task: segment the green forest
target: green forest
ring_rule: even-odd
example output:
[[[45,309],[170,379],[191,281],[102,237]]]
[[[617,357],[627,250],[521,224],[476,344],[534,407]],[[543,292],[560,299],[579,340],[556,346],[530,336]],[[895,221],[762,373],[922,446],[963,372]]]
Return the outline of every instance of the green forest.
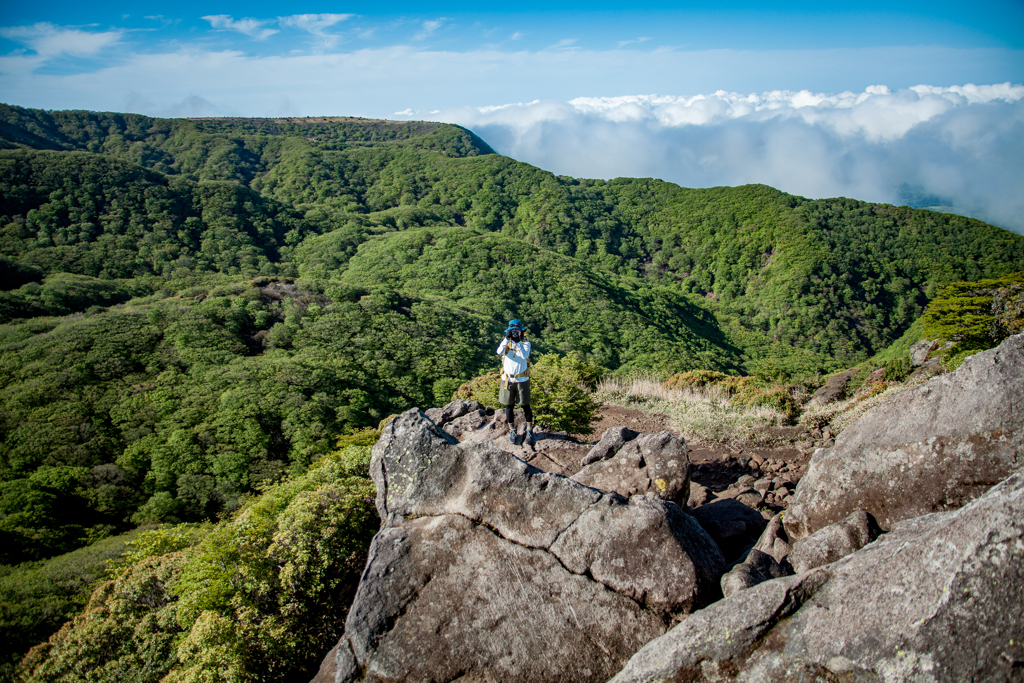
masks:
[[[576,357],[604,373],[657,375],[706,370],[786,381],[820,376],[864,362],[902,338],[931,300],[953,283],[1001,278],[1024,269],[1024,237],[966,217],[842,198],[810,200],[760,185],[692,190],[654,179],[589,180],[558,176],[503,156],[465,128],[445,124],[342,118],[270,119],[158,119],[129,114],[34,110],[0,104],[0,566],[0,676],[12,677],[15,662],[86,605],[82,588],[107,575],[101,567],[143,529],[207,529],[199,525],[232,518],[280,487],[306,479],[343,438],[410,407],[444,405],[464,382],[498,368],[493,351],[509,318],[525,320],[538,356]],[[46,600],[16,597],[23,577],[49,587]],[[72,565],[85,580],[50,576]]]

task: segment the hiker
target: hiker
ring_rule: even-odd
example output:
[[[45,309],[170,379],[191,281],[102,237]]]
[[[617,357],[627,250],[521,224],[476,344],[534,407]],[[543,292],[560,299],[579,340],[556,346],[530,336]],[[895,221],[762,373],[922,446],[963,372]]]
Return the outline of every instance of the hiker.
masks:
[[[497,350],[497,354],[503,357],[499,402],[505,406],[506,420],[509,426],[509,442],[516,445],[517,436],[514,419],[514,406],[517,402],[523,410],[526,422],[524,438],[524,443],[531,446],[534,441],[532,409],[530,403],[530,383],[528,375],[528,360],[532,344],[526,340],[526,328],[520,320],[514,318],[509,323],[503,339]]]

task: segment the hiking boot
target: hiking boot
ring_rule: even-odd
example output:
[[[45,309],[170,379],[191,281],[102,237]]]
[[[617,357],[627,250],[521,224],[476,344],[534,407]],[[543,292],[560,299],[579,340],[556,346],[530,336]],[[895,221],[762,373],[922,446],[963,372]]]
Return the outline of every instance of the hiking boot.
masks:
[[[517,436],[516,430],[514,428],[510,428],[509,433],[509,442],[514,445],[516,444]]]
[[[535,439],[533,431],[533,425],[529,423],[526,426],[526,430],[524,436],[524,444],[532,446]]]

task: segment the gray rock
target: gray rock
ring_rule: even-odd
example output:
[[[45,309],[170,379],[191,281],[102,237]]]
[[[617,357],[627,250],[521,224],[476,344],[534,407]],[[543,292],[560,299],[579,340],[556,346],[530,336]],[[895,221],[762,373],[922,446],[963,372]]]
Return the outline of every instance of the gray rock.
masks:
[[[782,522],[782,513],[778,513],[771,518],[754,547],[754,548],[770,555],[781,564],[792,548]]]
[[[809,403],[812,405],[823,406],[844,398],[846,394],[847,386],[857,370],[850,370],[838,373],[829,377],[825,385],[816,390]]]
[[[742,556],[744,552],[756,543],[767,523],[757,511],[733,499],[720,499],[693,510],[692,514],[719,546],[727,563],[733,562]]]
[[[689,497],[690,465],[685,441],[665,431],[656,434],[642,434],[625,444],[609,458],[592,463],[573,475],[573,479],[587,486],[608,491],[614,491],[625,496],[637,494],[650,496],[673,502],[683,508],[687,505]]]
[[[468,433],[473,432],[479,429],[489,422],[491,418],[484,409],[479,409],[455,418],[445,423],[443,429],[450,434],[460,440]]]
[[[836,561],[860,549],[876,539],[882,533],[877,524],[870,514],[862,510],[851,514],[845,519],[818,530],[809,536],[795,542],[786,558],[796,573],[801,573]]]
[[[687,504],[691,508],[695,508],[704,505],[714,499],[714,496],[706,487],[691,480],[690,485],[690,493]]]
[[[678,615],[684,615],[705,605],[718,595],[712,587],[719,579],[725,566],[718,547],[692,516],[684,513],[678,506],[663,501],[642,496],[633,496],[626,507],[614,498],[606,498],[587,509],[571,527],[551,546],[550,551],[574,574],[586,574],[613,590],[653,609]],[[694,562],[689,558],[717,558],[711,562]],[[675,537],[675,543],[665,541]]]
[[[442,427],[453,420],[462,416],[479,411],[486,412],[486,407],[478,401],[473,401],[455,400],[440,408],[432,408],[425,411],[426,417],[432,421],[437,427]]]
[[[615,683],[635,683],[666,680],[759,682],[836,681],[923,682],[1020,681],[1024,654],[1021,644],[1021,616],[1024,611],[1024,473],[1018,472],[983,496],[958,510],[931,514],[895,524],[891,532],[836,563],[794,576],[768,581],[716,603],[696,613],[639,651],[611,681]]]
[[[930,353],[937,347],[934,341],[926,339],[922,339],[911,346],[909,351],[912,367],[920,367],[924,365],[928,359]]]
[[[743,504],[751,508],[755,508],[763,502],[763,494],[753,489],[746,489],[734,496],[734,499]]]
[[[721,582],[722,592],[725,597],[772,579],[782,577],[792,573],[787,571],[769,554],[754,548],[749,551],[745,559],[736,565],[722,577]]]
[[[978,496],[1024,464],[1024,335],[1015,335],[997,347],[968,358],[956,372],[936,378],[895,395],[892,399],[869,410],[863,417],[840,434],[833,448],[815,453],[785,516],[786,530],[795,541],[858,510],[867,510],[885,531],[898,521],[933,512],[958,508]]]
[[[620,426],[609,428],[605,431],[598,443],[581,459],[581,465],[585,467],[592,463],[612,457],[623,445],[639,436],[639,432]]]
[[[739,477],[736,481],[734,485],[736,487],[745,489],[753,486],[756,481],[755,477],[751,475],[744,475]]]
[[[487,441],[457,442],[414,408],[391,421],[372,451],[371,474],[377,486],[377,508],[385,524],[372,542],[367,565],[346,621],[345,633],[336,649],[337,681],[435,680],[605,681],[645,642],[663,633],[671,623],[719,598],[724,561],[716,545],[698,523],[673,503],[641,496],[626,499],[529,466]]]

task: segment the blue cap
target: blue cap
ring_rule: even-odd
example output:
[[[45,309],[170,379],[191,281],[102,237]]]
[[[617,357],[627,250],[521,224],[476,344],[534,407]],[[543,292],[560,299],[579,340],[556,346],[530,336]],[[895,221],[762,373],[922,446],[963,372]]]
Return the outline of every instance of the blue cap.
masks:
[[[508,327],[506,333],[516,329],[521,331],[525,331],[525,326],[519,319],[514,319],[508,322]]]

